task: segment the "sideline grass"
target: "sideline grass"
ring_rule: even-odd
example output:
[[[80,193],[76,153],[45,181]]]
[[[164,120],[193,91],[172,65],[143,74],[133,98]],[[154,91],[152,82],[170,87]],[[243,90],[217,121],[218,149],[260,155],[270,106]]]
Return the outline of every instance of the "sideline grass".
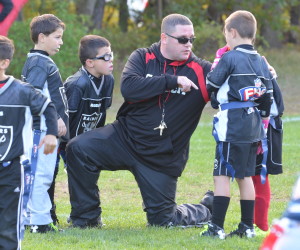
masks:
[[[56,199],[58,216],[60,221],[60,227],[66,231],[58,234],[49,233],[44,235],[25,233],[25,238],[22,243],[23,249],[52,249],[166,249],[258,249],[264,237],[257,237],[253,239],[244,239],[234,238],[223,241],[207,238],[199,238],[201,229],[179,229],[147,228],[145,214],[142,209],[142,200],[136,183],[132,175],[125,171],[111,172],[103,171],[99,180],[99,185],[103,212],[102,217],[106,226],[102,229],[89,229],[85,230],[73,229],[68,229],[67,218],[70,212],[70,208],[66,175],[61,164],[57,182]],[[284,169],[284,174],[276,176],[270,176],[272,195],[269,221],[280,217],[286,207],[295,181],[300,171],[298,162],[300,145],[299,141],[300,111],[293,106],[299,107],[299,89],[297,85],[300,80],[300,76],[296,75],[297,63],[285,65],[280,59],[287,55],[291,58],[299,58],[299,51],[283,51],[272,54],[272,50],[267,56],[270,62],[274,62],[273,66],[279,71],[281,77],[287,109],[285,114],[283,155]],[[206,191],[213,188],[212,171],[215,143],[211,133],[211,120],[213,112],[208,106],[204,111],[201,121],[191,140],[190,158],[183,174],[178,180],[177,200],[178,204],[185,203],[198,203]],[[225,223],[225,232],[235,229],[240,220],[239,196],[236,181],[232,185],[232,196]],[[109,115],[109,121],[113,121],[118,107],[121,102],[118,85],[115,89],[114,103]],[[294,70],[288,69],[288,74],[284,74],[286,68],[294,67]],[[289,103],[290,97],[295,100],[294,104]]]
[[[60,167],[56,197],[58,214],[61,228],[65,229],[64,233],[43,235],[26,233],[22,249],[232,249],[238,245],[238,249],[258,249],[263,237],[252,239],[227,239],[223,241],[198,237],[201,229],[176,229],[145,228],[146,222],[145,214],[142,210],[142,201],[136,184],[132,175],[126,171],[110,172],[102,171],[99,183],[103,212],[103,220],[106,225],[103,229],[89,229],[85,230],[69,229],[66,222],[70,209],[67,191],[66,175]],[[191,151],[189,161],[183,174],[178,183],[177,203],[197,203],[208,189],[213,189],[212,175],[212,166],[214,142],[210,134],[211,128],[207,125],[210,121],[206,120],[203,126],[198,127],[191,141]],[[270,213],[270,221],[281,216],[289,199],[296,175],[299,170],[296,160],[300,145],[294,132],[300,126],[299,120],[285,123],[284,158],[284,174],[277,176],[270,176],[272,191],[272,197]],[[225,223],[225,228],[227,232],[234,229],[239,222],[240,216],[238,189],[235,181],[232,185],[232,197]]]

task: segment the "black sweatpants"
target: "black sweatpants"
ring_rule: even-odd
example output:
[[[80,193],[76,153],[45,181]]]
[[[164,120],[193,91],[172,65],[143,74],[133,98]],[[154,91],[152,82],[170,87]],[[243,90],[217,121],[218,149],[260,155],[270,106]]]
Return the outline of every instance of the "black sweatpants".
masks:
[[[21,180],[21,172],[20,159],[18,158],[14,160],[9,166],[5,167],[0,163],[0,249],[10,250],[14,250],[19,249],[20,245],[19,234],[19,224],[20,222],[18,213],[20,204]]]
[[[80,135],[72,139],[67,146],[67,168],[71,207],[70,219],[74,225],[83,225],[92,223],[97,221],[101,214],[99,191],[97,183],[101,170],[107,170],[111,171],[120,170],[129,170],[134,176],[138,184],[140,190],[147,215],[147,220],[150,225],[165,226],[169,225],[180,226],[196,225],[199,223],[207,222],[211,217],[209,210],[204,206],[200,204],[185,204],[177,206],[175,201],[177,182],[177,177],[173,177],[154,170],[146,166],[139,162],[126,150],[126,146],[122,143],[112,124],[107,126],[90,131]]]

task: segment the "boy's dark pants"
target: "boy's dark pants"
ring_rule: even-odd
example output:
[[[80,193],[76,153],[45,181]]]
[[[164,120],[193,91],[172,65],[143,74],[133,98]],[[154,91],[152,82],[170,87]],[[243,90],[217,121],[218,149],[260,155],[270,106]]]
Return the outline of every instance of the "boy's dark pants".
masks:
[[[21,186],[21,170],[20,161],[18,157],[17,159],[13,160],[9,166],[5,167],[0,162],[0,249],[10,250],[11,249],[18,249],[19,245],[19,235],[16,228],[19,228],[19,216],[18,211]]]
[[[101,170],[107,170],[111,171],[120,170],[128,170],[132,172],[138,184],[143,200],[144,210],[147,214],[147,220],[150,225],[164,226],[173,225],[184,225],[182,226],[193,225],[208,221],[211,217],[209,210],[204,206],[200,204],[185,204],[177,206],[175,201],[177,182],[177,177],[173,177],[160,172],[155,171],[139,162],[126,150],[126,146],[122,143],[112,124],[107,126],[90,131],[78,136],[71,140],[67,146],[67,168],[71,206],[72,208],[70,218],[73,224],[78,226],[86,224],[91,224],[99,219],[101,214],[99,191],[97,183]],[[123,207],[127,207],[127,203],[124,199]]]

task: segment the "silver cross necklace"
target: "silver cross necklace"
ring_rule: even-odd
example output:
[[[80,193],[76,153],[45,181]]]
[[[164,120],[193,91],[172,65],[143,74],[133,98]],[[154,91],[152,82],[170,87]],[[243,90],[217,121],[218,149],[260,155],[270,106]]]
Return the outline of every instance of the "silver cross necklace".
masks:
[[[164,120],[165,114],[165,104],[170,94],[170,92],[168,92],[168,95],[164,99],[162,103],[162,118],[159,126],[154,128],[154,130],[158,130],[159,128],[160,132],[160,136],[162,136],[163,132],[164,129],[168,127],[167,126]],[[159,101],[160,99],[160,98],[164,95],[160,95],[162,96],[159,96]]]

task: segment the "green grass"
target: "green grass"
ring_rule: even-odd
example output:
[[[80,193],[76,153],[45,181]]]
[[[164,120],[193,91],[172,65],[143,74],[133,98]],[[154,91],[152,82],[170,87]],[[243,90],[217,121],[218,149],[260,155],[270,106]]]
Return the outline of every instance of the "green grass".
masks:
[[[201,230],[193,228],[187,229],[174,228],[170,229],[146,227],[146,216],[142,209],[142,200],[136,183],[132,175],[126,171],[111,172],[103,171],[99,180],[99,186],[103,211],[102,218],[106,226],[101,229],[68,229],[67,218],[70,212],[70,208],[67,184],[67,177],[61,165],[58,177],[56,195],[57,211],[60,222],[60,227],[64,229],[63,233],[49,233],[44,235],[25,233],[25,238],[22,243],[23,249],[235,249],[258,249],[264,237],[257,237],[253,239],[242,239],[234,238],[223,241],[215,239],[199,237]],[[297,76],[297,63],[285,64],[279,59],[289,54],[293,63],[294,57],[300,58],[299,51],[294,52],[287,50],[266,55],[280,73],[280,78],[286,80],[281,85],[284,89],[285,100],[287,109],[284,118],[284,139],[283,152],[284,174],[276,176],[270,176],[272,194],[269,221],[279,218],[285,209],[290,197],[294,183],[299,172],[299,130],[300,122],[299,117],[300,109],[295,109],[293,105],[289,103],[290,98],[297,100],[299,76]],[[211,134],[211,120],[213,112],[208,105],[204,111],[201,121],[191,140],[190,157],[186,168],[178,182],[177,203],[198,203],[205,192],[209,189],[213,189],[213,183],[212,174],[215,142]],[[232,185],[232,196],[225,223],[225,231],[228,232],[236,227],[240,220],[239,194],[237,185],[234,181]],[[122,99],[116,86],[113,106],[110,111],[109,121],[113,121],[116,111],[120,104]],[[284,76],[285,68],[287,68],[288,74]],[[299,106],[299,101],[294,104]],[[278,70],[277,62],[280,67]]]

